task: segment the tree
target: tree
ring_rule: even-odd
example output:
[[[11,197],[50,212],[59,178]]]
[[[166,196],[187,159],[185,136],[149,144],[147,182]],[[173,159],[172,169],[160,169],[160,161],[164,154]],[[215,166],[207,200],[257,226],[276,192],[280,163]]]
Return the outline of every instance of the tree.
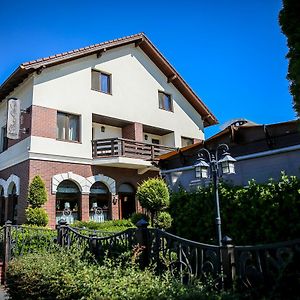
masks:
[[[28,196],[28,201],[32,208],[40,207],[46,203],[47,199],[47,194],[46,190],[45,185],[42,179],[39,175],[38,175],[34,177],[29,187]]]
[[[290,82],[290,92],[293,97],[294,108],[299,118],[300,116],[300,0],[283,0],[283,7],[279,14],[279,21],[282,31],[287,37],[287,44],[289,48],[289,51],[287,55],[289,62],[287,78]]]
[[[158,178],[151,178],[142,182],[142,183],[138,188],[137,192],[137,196],[142,206],[150,212],[151,218],[151,223],[153,226],[153,221],[158,211],[165,209],[169,206],[170,202],[169,190],[166,184],[162,179]]]
[[[47,200],[47,193],[44,182],[43,181],[41,177],[37,175],[38,176],[35,176],[30,184],[28,192],[28,201],[30,206],[27,208],[25,212],[26,216],[27,224],[41,226],[46,226],[49,220],[47,213],[44,208],[40,207],[45,204]]]

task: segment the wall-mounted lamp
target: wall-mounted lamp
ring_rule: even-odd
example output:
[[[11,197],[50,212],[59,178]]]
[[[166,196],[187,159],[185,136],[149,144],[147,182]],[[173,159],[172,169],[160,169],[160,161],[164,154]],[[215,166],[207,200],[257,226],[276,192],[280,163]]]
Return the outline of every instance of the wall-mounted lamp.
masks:
[[[145,140],[148,140],[148,135],[146,135],[144,136]]]
[[[105,126],[101,126],[101,132],[105,132]]]
[[[113,195],[112,197],[112,201],[114,205],[116,205],[118,200],[118,195]]]

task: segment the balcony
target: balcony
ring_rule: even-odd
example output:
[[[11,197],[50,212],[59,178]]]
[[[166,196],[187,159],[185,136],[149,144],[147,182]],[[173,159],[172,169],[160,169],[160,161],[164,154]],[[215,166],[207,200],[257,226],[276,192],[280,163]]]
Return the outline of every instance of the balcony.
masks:
[[[121,138],[111,138],[109,139],[104,139],[96,140],[92,141],[93,157],[95,159],[122,157],[141,160],[150,162],[156,160],[161,155],[171,151],[175,150],[175,148],[167,146],[162,145],[139,142],[132,140]]]

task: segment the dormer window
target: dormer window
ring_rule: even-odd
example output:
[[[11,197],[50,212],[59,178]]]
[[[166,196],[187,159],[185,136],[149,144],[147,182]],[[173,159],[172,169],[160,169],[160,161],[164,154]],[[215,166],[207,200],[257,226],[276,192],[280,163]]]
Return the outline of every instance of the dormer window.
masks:
[[[172,96],[163,92],[159,91],[158,93],[159,103],[159,108],[168,111],[173,112],[173,105],[171,97]]]
[[[92,70],[92,89],[103,93],[110,94],[112,93],[111,88],[111,74],[106,73],[101,71],[96,70]]]

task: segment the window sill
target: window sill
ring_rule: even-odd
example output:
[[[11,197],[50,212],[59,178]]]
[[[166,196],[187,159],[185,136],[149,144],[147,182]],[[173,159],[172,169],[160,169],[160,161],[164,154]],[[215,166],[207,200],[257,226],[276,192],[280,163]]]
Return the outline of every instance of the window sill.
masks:
[[[174,113],[174,110],[167,110],[163,108],[158,107],[160,108],[159,109],[164,111]]]
[[[80,141],[66,140],[60,139],[56,139],[57,141],[64,142],[72,143],[77,144],[82,144],[82,142]]]
[[[112,96],[112,93],[107,93],[100,90],[94,89],[90,89],[93,91],[97,92],[108,95]]]

